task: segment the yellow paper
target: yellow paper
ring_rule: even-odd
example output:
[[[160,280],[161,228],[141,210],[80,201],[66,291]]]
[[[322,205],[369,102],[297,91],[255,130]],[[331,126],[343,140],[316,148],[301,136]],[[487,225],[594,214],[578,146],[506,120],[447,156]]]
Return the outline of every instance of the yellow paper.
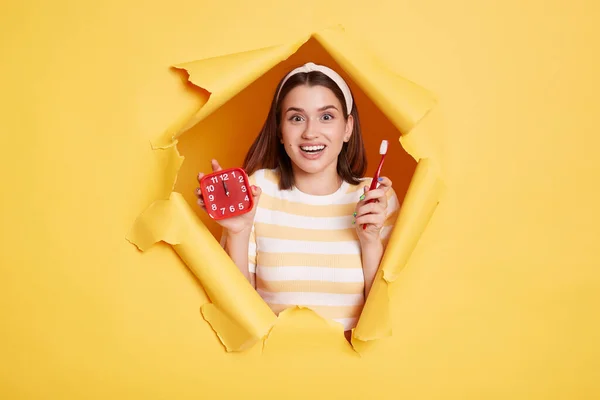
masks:
[[[356,41],[351,41],[344,33],[342,29],[337,28],[315,33],[315,37],[339,64],[344,70],[366,93],[375,104],[393,123],[398,129],[402,135],[408,134],[415,126],[431,109],[436,104],[433,94],[416,84],[394,73],[379,60],[373,57],[367,49],[356,45]],[[417,159],[419,158],[418,149],[416,149],[417,154],[411,154]]]
[[[176,146],[171,146],[164,149],[159,149],[155,152],[159,163],[164,166],[161,172],[161,176],[156,177],[156,181],[160,182],[159,189],[159,199],[168,199],[173,191],[175,183],[177,179],[178,172],[182,165],[184,158],[179,153]]]
[[[155,148],[172,145],[174,139],[205,118],[262,75],[273,66],[295,52],[308,38],[306,38],[296,43],[277,45],[262,49],[251,50],[246,52],[232,54],[186,63],[175,65],[176,68],[187,70],[190,82],[208,91],[210,95],[208,100],[179,130],[172,138],[168,136],[160,138],[154,143]]]
[[[169,243],[200,281],[212,303],[203,306],[202,311],[205,318],[211,325],[228,351],[240,351],[252,346],[267,335],[275,319],[274,314],[207,230],[193,213],[188,205],[178,193],[172,193],[170,200],[159,200],[152,204],[137,220],[132,231],[128,236],[128,240],[137,245],[140,250],[145,250],[158,241]]]
[[[320,316],[307,308],[298,306],[294,306],[284,310],[279,314],[277,323],[263,343],[263,354],[268,356],[274,353],[268,349],[272,347],[277,348],[288,341],[290,337],[301,337],[313,343],[317,343],[341,354],[356,357],[360,355],[354,350],[352,345],[345,340],[340,340],[343,335],[343,327],[339,324]],[[306,353],[305,349],[299,348],[294,348],[292,357],[296,363],[303,358],[309,358],[305,361],[311,363],[312,355]]]
[[[340,1],[277,2],[262,0],[152,2],[144,1],[6,0],[0,13],[2,101],[0,121],[3,190],[0,211],[0,399],[97,400],[227,399],[453,399],[516,400],[599,399],[600,324],[597,316],[600,303],[600,167],[598,126],[600,82],[600,2],[588,0],[560,1]],[[210,169],[209,157],[215,156],[227,166],[236,166],[264,117],[275,83],[288,69],[310,58],[339,67],[313,39],[184,134],[168,148],[153,150],[150,142],[179,134],[209,95],[186,81],[185,71],[169,68],[172,64],[299,41],[313,29],[342,22],[354,41],[358,38],[404,77],[434,92],[440,103],[407,134],[401,134],[345,73],[359,103],[371,172],[377,161],[378,140],[389,139],[391,152],[384,167],[402,198],[418,163],[409,153],[440,164],[446,192],[405,267],[397,266],[396,280],[379,286],[389,298],[390,337],[353,343],[356,353],[339,332],[304,308],[280,314],[265,340],[242,352],[228,353],[208,321],[213,305],[197,278],[169,244],[159,243],[141,252],[125,238],[136,218],[156,200],[169,200],[173,191],[180,193],[214,237],[219,231],[194,203],[195,174]],[[443,129],[430,125],[438,115]],[[233,143],[234,156],[222,154]]]
[[[296,52],[305,43],[312,38],[320,44],[356,87],[360,88],[397,129],[398,136],[409,142],[407,151],[418,164],[405,198],[378,274],[353,336],[354,345],[375,340],[392,334],[389,307],[388,287],[408,260],[439,201],[441,184],[439,169],[432,158],[421,159],[427,145],[426,140],[416,141],[409,135],[436,103],[431,93],[411,81],[397,75],[348,37],[342,28],[336,27],[317,32],[296,42],[186,63],[176,66],[187,71],[191,82],[211,93],[208,102],[183,123],[176,133],[171,130],[153,143],[156,149],[176,147],[183,134],[215,112],[254,81]],[[135,222],[130,240],[143,250],[160,239],[172,244],[206,290],[213,305],[204,305],[201,311],[229,352],[243,350],[264,339],[275,322],[276,317],[243,277],[212,235],[197,219],[181,195],[174,192],[169,201],[158,200]],[[170,168],[171,175],[163,178],[170,183],[176,179],[176,171]]]
[[[364,307],[363,311],[353,335],[357,339],[363,341],[374,340],[391,334],[391,322],[389,318],[389,302],[387,289],[389,284],[397,279],[399,272],[406,264],[419,239],[438,204],[443,188],[438,172],[430,159],[422,159],[418,165],[411,184],[398,217],[387,248],[381,263],[379,272]]]

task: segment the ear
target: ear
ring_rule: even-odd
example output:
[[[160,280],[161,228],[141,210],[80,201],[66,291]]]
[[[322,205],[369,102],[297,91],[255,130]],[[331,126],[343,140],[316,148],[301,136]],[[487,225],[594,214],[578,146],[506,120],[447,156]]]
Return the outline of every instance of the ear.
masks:
[[[347,142],[350,140],[353,131],[354,121],[353,116],[351,115],[349,115],[346,122],[344,137],[344,141]]]

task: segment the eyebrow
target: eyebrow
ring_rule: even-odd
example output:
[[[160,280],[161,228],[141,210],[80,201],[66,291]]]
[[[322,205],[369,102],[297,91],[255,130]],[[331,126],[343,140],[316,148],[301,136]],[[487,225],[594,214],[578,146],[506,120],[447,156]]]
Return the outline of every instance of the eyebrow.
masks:
[[[318,111],[324,111],[328,109],[332,109],[339,110],[333,105],[327,105],[318,109]],[[305,110],[301,108],[293,107],[289,107],[286,111],[286,113],[290,111],[304,112]]]

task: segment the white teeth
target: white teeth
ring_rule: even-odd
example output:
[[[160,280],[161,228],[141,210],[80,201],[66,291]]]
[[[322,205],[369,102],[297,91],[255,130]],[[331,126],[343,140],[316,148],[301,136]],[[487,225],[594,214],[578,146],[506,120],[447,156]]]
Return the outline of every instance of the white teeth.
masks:
[[[324,149],[326,147],[323,145],[319,145],[321,146],[301,146],[301,149],[304,151],[319,151]]]

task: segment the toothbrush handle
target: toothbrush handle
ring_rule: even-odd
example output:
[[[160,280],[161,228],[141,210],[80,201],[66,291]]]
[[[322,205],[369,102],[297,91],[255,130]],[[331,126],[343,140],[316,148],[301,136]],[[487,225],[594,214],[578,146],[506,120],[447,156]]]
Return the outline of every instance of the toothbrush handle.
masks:
[[[375,174],[371,183],[370,188],[369,190],[373,190],[377,188],[378,182],[378,181],[382,167],[385,158],[385,154],[383,154]],[[367,200],[367,204],[371,203],[375,201],[376,200],[372,199],[368,201]],[[366,224],[363,224],[363,230],[366,230]]]

